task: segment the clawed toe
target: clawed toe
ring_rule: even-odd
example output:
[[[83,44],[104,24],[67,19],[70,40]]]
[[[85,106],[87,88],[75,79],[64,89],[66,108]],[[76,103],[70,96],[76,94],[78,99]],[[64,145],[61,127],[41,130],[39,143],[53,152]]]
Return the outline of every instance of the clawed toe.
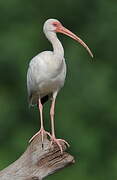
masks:
[[[50,133],[46,131],[42,128],[29,140],[29,143],[31,143],[35,138],[36,137],[40,134],[41,136],[42,142],[42,146],[43,148],[43,143],[44,135],[48,135],[51,139],[51,137]]]
[[[52,137],[51,140],[51,145],[54,143],[56,143],[60,149],[62,155],[63,153],[63,149],[61,143],[62,142],[63,142],[69,147],[70,146],[65,140],[61,139],[57,139],[54,137]]]
[[[57,139],[60,141],[64,142],[67,146],[68,147],[70,147],[69,143],[63,139]]]
[[[64,143],[69,147],[70,146],[67,141],[66,141],[63,139],[58,139],[54,137],[48,132],[46,131],[42,128],[29,140],[29,143],[31,143],[35,138],[36,137],[39,135],[41,135],[42,145],[42,149],[43,147],[44,135],[48,135],[50,137],[51,141],[51,145],[54,143],[56,143],[58,146],[61,152],[62,155],[63,153],[63,148],[61,143],[63,142]]]

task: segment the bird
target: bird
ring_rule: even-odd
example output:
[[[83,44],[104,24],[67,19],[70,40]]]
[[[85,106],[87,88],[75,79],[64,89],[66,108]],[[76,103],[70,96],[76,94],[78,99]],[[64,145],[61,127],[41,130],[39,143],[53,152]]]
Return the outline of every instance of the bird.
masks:
[[[63,149],[61,143],[62,142],[63,142],[68,146],[69,146],[68,142],[63,139],[56,139],[55,128],[54,116],[55,112],[55,106],[56,98],[60,90],[64,85],[65,80],[66,76],[66,64],[64,56],[64,50],[62,45],[60,41],[57,36],[57,33],[61,33],[66,35],[70,37],[82,45],[88,52],[93,59],[93,55],[91,51],[87,45],[76,35],[62,25],[62,24],[59,20],[55,19],[49,19],[47,20],[46,20],[43,26],[43,31],[46,37],[50,42],[52,44],[53,50],[54,51],[44,51],[33,57],[29,64],[28,70],[27,73],[27,88],[29,104],[31,106],[37,105],[40,113],[40,130],[28,141],[30,142],[34,140],[34,138],[40,134],[42,139],[42,144],[43,146],[44,136],[45,134],[49,136],[51,140],[51,144],[56,143],[60,149],[61,153],[63,153]],[[49,100],[51,100],[50,114],[51,126],[51,134],[45,130],[44,126],[43,115],[43,108],[44,104]]]

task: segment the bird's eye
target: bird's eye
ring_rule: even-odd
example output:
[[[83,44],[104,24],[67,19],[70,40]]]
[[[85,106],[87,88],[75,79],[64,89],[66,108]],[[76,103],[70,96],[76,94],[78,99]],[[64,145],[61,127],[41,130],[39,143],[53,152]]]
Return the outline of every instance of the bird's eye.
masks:
[[[57,27],[58,23],[54,22],[53,25],[53,26]]]

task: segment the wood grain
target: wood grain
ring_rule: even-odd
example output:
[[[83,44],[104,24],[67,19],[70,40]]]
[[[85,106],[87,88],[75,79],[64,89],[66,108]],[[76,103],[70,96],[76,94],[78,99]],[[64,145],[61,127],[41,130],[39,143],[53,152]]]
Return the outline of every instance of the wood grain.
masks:
[[[66,151],[65,153],[66,147],[64,143],[62,143],[63,150],[63,154],[61,154],[60,150],[56,144],[51,145],[49,140],[48,140],[46,136],[44,138],[44,146],[42,149],[41,137],[39,136],[37,136],[28,146],[26,150],[21,156],[20,158],[6,168],[1,171],[0,172],[0,180],[38,180],[42,179],[47,176],[54,173],[59,170],[65,167],[74,163],[74,157],[69,154]]]

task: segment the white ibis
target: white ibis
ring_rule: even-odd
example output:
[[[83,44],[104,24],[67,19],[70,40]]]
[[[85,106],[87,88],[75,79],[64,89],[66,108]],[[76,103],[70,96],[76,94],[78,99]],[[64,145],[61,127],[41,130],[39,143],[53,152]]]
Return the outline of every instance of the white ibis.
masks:
[[[61,151],[61,153],[63,152],[61,144],[61,140],[62,141],[68,145],[68,144],[65,140],[61,139],[57,139],[55,135],[54,120],[54,115],[55,103],[57,95],[60,90],[63,86],[65,81],[66,73],[66,65],[64,57],[64,51],[63,47],[61,43],[57,37],[56,33],[61,33],[66,35],[70,37],[78,42],[83,46],[85,47],[89,54],[93,57],[92,53],[88,47],[80,38],[64,27],[63,26],[58,20],[54,19],[48,19],[44,24],[43,29],[44,33],[47,38],[51,43],[53,48],[53,51],[45,51],[40,53],[32,59],[29,65],[28,71],[27,74],[27,87],[28,91],[29,103],[30,105],[34,105],[37,104],[39,109],[40,113],[41,126],[39,131],[31,138],[29,142],[31,142],[39,133],[42,137],[42,146],[43,144],[43,138],[44,134],[47,134],[51,139],[51,143],[56,143],[59,147]],[[43,123],[43,104],[49,99],[53,100],[52,101],[50,111],[51,124],[51,128],[52,134],[48,133],[50,132],[45,131]]]

